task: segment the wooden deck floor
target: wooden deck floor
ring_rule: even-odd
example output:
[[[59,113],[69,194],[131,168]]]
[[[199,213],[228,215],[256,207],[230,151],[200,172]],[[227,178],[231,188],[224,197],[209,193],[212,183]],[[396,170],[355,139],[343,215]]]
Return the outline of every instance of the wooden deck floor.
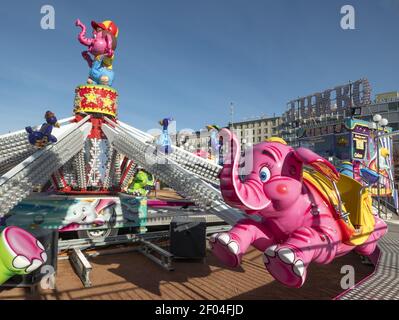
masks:
[[[148,198],[151,199],[168,200],[183,200],[183,199],[178,193],[171,189],[161,189],[163,190],[152,191],[148,194]]]
[[[35,295],[30,295],[28,291],[20,288],[0,290],[0,299],[131,299],[135,300],[146,299],[234,299],[331,299],[341,292],[340,284],[341,278],[340,270],[342,265],[351,265],[355,267],[357,282],[361,279],[372,272],[372,267],[360,264],[360,257],[353,253],[338,259],[329,265],[311,265],[307,282],[301,289],[286,288],[278,283],[267,273],[262,262],[262,254],[252,248],[245,257],[241,268],[235,269],[225,269],[209,251],[205,263],[191,262],[175,262],[175,271],[170,272],[163,270],[145,257],[138,253],[131,253],[97,257],[90,260],[93,266],[91,278],[93,284],[92,288],[83,288],[79,279],[74,273],[69,261],[60,261],[58,271],[56,290],[41,290]]]

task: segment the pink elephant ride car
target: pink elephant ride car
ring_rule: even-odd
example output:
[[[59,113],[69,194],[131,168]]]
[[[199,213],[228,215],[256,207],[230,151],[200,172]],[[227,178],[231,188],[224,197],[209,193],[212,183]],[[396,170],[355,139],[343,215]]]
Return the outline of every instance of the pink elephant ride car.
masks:
[[[364,256],[371,255],[376,248],[377,242],[386,232],[387,227],[383,220],[373,215],[369,190],[353,179],[339,174],[333,165],[325,159],[305,147],[295,149],[287,145],[283,139],[273,138],[254,146],[252,165],[248,174],[241,178],[239,165],[241,152],[237,138],[228,129],[223,129],[220,133],[224,140],[224,145],[229,148],[220,177],[221,192],[226,203],[247,213],[248,218],[240,221],[228,232],[213,235],[209,240],[213,253],[223,262],[230,267],[237,267],[250,244],[262,252],[266,269],[275,279],[287,286],[300,288],[306,280],[308,266],[312,262],[327,264],[337,257],[344,255],[353,250]],[[251,219],[254,214],[259,219]]]

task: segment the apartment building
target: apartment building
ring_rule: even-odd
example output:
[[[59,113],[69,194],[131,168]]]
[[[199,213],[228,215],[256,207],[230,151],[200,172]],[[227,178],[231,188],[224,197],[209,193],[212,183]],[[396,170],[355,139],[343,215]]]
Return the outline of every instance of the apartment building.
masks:
[[[282,117],[272,116],[274,117],[260,117],[254,118],[228,124],[229,128],[234,131],[241,144],[256,144],[266,140],[268,138],[275,136],[280,136],[280,127],[282,123]]]

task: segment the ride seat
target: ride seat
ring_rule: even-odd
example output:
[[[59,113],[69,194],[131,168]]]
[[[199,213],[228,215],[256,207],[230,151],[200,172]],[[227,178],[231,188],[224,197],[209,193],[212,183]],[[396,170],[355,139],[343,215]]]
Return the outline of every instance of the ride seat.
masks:
[[[368,189],[364,188],[359,182],[345,175],[341,175],[337,184],[337,188],[342,202],[341,206],[341,210],[349,213],[349,220],[346,222],[336,214],[336,218],[345,237],[344,242],[349,245],[359,246],[366,241],[374,229],[375,221],[372,211],[372,204],[371,196]],[[335,189],[330,179],[320,173],[305,167],[303,178],[309,182],[319,191],[323,198],[331,204],[333,208],[339,208],[339,198],[336,194]]]
[[[364,188],[362,184],[355,180],[345,175],[341,175],[337,185],[342,200],[345,204],[346,209],[350,212],[350,220],[355,229],[355,233],[350,240],[350,244],[359,245],[365,242],[374,230],[375,221],[372,209],[372,200],[370,192],[368,188]]]

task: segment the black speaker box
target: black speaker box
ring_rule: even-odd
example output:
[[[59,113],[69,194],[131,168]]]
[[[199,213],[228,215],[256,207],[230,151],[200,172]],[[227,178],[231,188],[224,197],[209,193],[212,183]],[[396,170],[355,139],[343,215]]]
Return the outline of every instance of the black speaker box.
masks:
[[[170,227],[170,252],[177,258],[198,259],[203,259],[206,255],[206,222],[205,218],[191,217],[174,217],[171,222]]]

